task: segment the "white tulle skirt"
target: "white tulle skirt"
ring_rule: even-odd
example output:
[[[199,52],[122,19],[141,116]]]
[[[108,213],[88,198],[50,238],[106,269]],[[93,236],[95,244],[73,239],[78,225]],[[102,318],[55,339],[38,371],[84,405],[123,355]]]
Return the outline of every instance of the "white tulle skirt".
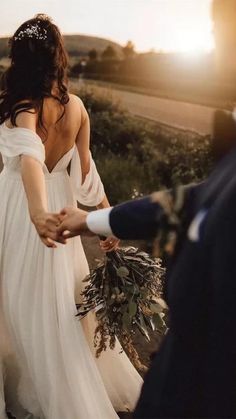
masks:
[[[132,410],[139,396],[142,380],[124,353],[120,353],[119,344],[114,351],[107,350],[97,361],[93,355],[92,340],[95,320],[92,314],[83,324],[76,318],[75,299],[81,288],[81,282],[88,272],[88,266],[80,238],[73,239],[65,246],[59,244],[57,249],[46,248],[39,239],[29,217],[25,193],[20,176],[5,170],[0,175],[0,195],[1,199],[0,218],[0,257],[1,301],[2,309],[0,313],[0,419],[5,418],[5,401],[8,409],[18,418],[71,419],[108,419],[117,418],[115,411]],[[58,211],[65,206],[76,205],[67,173],[62,171],[46,176],[49,207],[50,211]]]

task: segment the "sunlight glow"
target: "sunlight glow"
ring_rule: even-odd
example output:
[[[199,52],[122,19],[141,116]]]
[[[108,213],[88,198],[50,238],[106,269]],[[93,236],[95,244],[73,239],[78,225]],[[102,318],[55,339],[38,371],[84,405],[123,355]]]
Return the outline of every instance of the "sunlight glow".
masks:
[[[211,32],[207,27],[201,29],[200,33],[198,27],[190,27],[185,26],[173,28],[173,36],[169,45],[166,41],[167,46],[163,48],[167,51],[190,52],[207,52],[211,51],[214,47],[214,43],[213,36]]]
[[[148,23],[145,29],[145,35],[139,43],[143,42],[143,50],[145,47],[144,42],[151,44],[156,51],[173,52],[208,52],[214,49],[214,42],[212,30],[211,9],[211,1],[207,0],[168,0],[164,1],[160,0],[151,2],[150,9],[146,8],[145,19]]]

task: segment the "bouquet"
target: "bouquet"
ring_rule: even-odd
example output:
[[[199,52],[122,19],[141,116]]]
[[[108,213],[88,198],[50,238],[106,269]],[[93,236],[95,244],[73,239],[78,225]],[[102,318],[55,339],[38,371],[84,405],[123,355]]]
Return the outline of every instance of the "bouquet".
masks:
[[[116,336],[120,339],[122,343],[136,367],[142,369],[138,355],[132,344],[132,336],[138,329],[148,341],[150,331],[158,330],[165,333],[167,327],[164,319],[167,308],[164,302],[161,298],[162,292],[162,286],[165,273],[165,269],[161,265],[161,260],[157,258],[151,258],[148,254],[133,247],[128,247],[112,252],[106,254],[105,261],[101,262],[84,280],[87,284],[82,293],[82,303],[77,305],[78,315],[81,319],[88,314],[91,310],[95,311],[97,322],[97,326],[95,331],[94,342],[97,357],[109,346],[113,350],[116,343]]]

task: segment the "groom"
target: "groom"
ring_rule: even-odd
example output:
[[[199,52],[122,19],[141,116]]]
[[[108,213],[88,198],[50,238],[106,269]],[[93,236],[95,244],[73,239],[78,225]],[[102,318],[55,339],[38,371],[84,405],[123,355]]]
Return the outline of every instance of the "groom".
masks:
[[[59,235],[63,234],[67,237],[82,234],[114,235],[122,239],[152,239],[165,227],[172,235],[177,232],[177,242],[172,244],[173,253],[167,275],[165,290],[165,297],[170,309],[170,328],[146,375],[140,398],[134,413],[134,419],[181,418],[236,418],[236,236],[236,144],[229,153],[222,159],[209,178],[203,184],[180,189],[177,193],[168,192],[154,194],[153,196],[119,205],[111,209],[100,210],[90,213],[68,208],[63,211],[64,220],[57,231]],[[235,0],[215,0],[214,7],[215,25],[219,22],[222,33],[226,35],[231,49],[234,45],[234,60],[230,59],[236,73],[236,29],[222,18],[235,16]],[[222,13],[218,14],[218,7],[222,7]],[[229,7],[226,12],[223,7]]]
[[[236,418],[236,236],[236,147],[231,153],[224,158],[206,182],[196,187],[192,186],[185,191],[182,208],[182,220],[179,231],[179,235],[168,271],[165,289],[165,297],[170,310],[170,328],[146,375],[140,398],[134,413],[134,419],[181,418]],[[65,232],[67,237],[82,234],[114,235],[122,239],[149,239],[155,236],[164,224],[172,228],[171,221],[175,216],[177,220],[180,213],[175,213],[171,204],[172,197],[157,195],[119,205],[113,208],[87,213],[83,211],[69,208],[63,211],[65,218],[58,230],[58,234]]]

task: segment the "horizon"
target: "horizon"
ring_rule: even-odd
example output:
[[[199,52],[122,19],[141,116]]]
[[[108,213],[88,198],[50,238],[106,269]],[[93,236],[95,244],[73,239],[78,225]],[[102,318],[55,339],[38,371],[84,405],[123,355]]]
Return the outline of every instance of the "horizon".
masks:
[[[193,55],[191,56],[207,55],[211,54],[214,52],[214,48],[207,50],[200,50],[193,52],[194,51],[168,50],[156,50],[152,48],[152,49],[145,50],[141,51],[135,50],[139,54],[149,54],[155,53],[153,54],[180,55],[188,55],[186,56]],[[126,40],[128,41],[124,44],[119,43],[119,41],[103,36],[99,36],[90,34],[82,33],[62,33],[62,37],[73,36],[71,37],[76,36],[87,37],[104,40],[117,45],[121,47],[121,48],[125,46],[129,40],[132,42],[132,39]],[[7,39],[8,39],[12,36],[10,35],[0,35],[0,40]]]
[[[106,39],[124,46],[130,39],[134,44],[138,53],[147,52],[151,50],[158,52],[185,52],[195,53],[211,51],[214,47],[212,32],[211,11],[211,0],[129,0],[129,4],[124,0],[100,0],[99,5],[94,5],[94,0],[68,0],[66,4],[61,0],[42,0],[39,7],[30,0],[1,0],[2,24],[0,28],[0,38],[10,37],[21,24],[37,13],[45,13],[52,17],[64,35],[75,35],[88,36]],[[21,5],[20,10],[15,6]],[[17,15],[13,14],[16,9]]]

